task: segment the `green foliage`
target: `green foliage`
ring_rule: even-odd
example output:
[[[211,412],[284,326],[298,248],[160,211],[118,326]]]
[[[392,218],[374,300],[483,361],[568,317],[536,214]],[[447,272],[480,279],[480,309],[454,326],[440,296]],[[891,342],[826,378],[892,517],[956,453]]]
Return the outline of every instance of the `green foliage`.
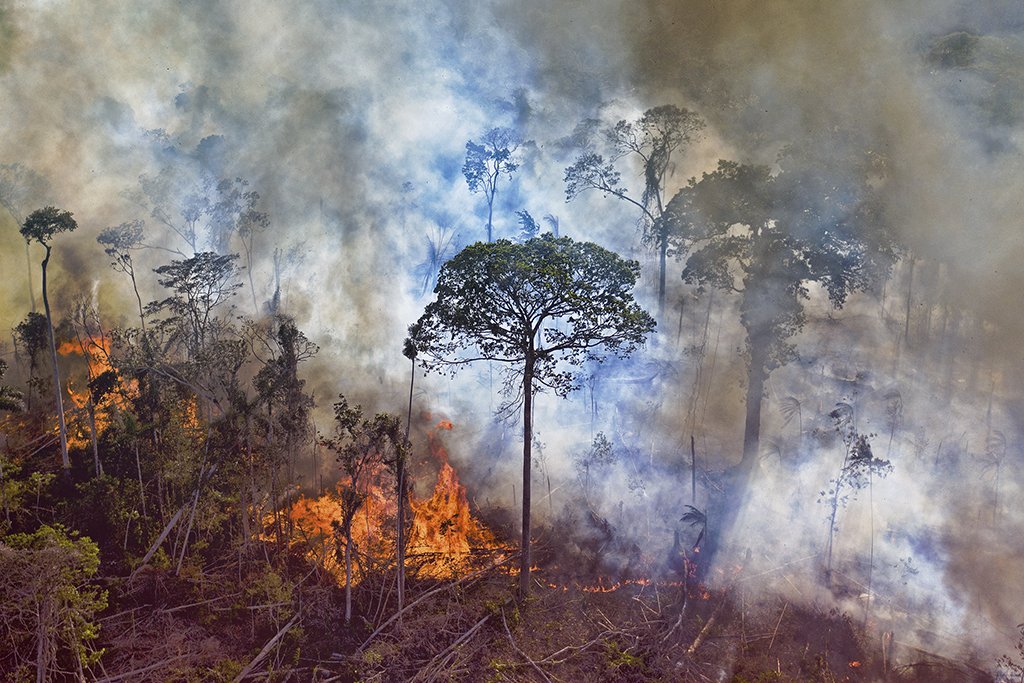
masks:
[[[0,657],[0,668],[11,672],[28,664],[48,676],[58,668],[80,672],[98,661],[103,652],[92,649],[91,644],[99,635],[99,625],[94,617],[107,605],[107,593],[88,583],[99,569],[99,548],[93,541],[61,527],[45,525],[33,533],[12,534],[0,540],[0,575],[5,576],[6,596],[0,603],[0,622],[6,623],[13,647]]]
[[[16,412],[21,411],[24,407],[21,393],[13,387],[0,383],[0,411],[7,411]],[[0,380],[2,380],[8,366],[5,361],[0,360]]]
[[[547,234],[518,245],[506,240],[470,245],[442,267],[435,298],[409,332],[420,362],[429,370],[454,369],[480,358],[513,365],[506,388],[513,389],[515,372],[529,359],[534,362],[534,379],[563,396],[579,386],[572,367],[586,360],[601,361],[608,352],[625,358],[656,327],[652,318],[633,300],[631,291],[639,275],[640,266],[596,245]]]
[[[643,657],[632,651],[632,647],[624,648],[615,640],[604,643],[604,651],[605,663],[608,669],[619,674],[640,673],[646,668],[646,663]]]
[[[28,216],[20,229],[21,235],[27,240],[37,242],[49,250],[52,238],[59,233],[70,232],[77,228],[77,223],[74,219],[72,213],[67,211],[62,211],[52,206],[48,206],[35,211]]]

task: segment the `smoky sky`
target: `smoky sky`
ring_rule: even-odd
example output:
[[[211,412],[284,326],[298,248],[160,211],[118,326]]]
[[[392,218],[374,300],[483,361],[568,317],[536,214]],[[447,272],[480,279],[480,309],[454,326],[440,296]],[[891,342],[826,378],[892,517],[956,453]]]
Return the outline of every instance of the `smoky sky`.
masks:
[[[74,2],[0,2],[0,163],[20,163],[46,176],[51,189],[37,200],[73,211],[81,229],[58,240],[51,272],[58,314],[86,292],[112,324],[132,321],[132,293],[123,275],[111,271],[96,238],[102,228],[144,217],[150,249],[139,254],[141,296],[150,301],[161,295],[149,271],[186,247],[131,199],[141,176],[171,178],[181,197],[207,175],[244,178],[259,193],[272,224],[254,243],[253,281],[261,304],[273,293],[273,250],[281,249],[283,307],[322,349],[311,384],[322,404],[342,390],[387,407],[401,406],[407,367],[400,355],[402,337],[425,305],[423,265],[430,240],[449,239],[447,253],[483,237],[486,208],[467,188],[461,172],[466,142],[493,126],[514,126],[523,136],[520,171],[500,185],[495,223],[499,237],[516,233],[515,211],[557,215],[560,231],[646,260],[640,296],[651,305],[655,272],[628,207],[593,194],[566,205],[561,175],[576,153],[569,141],[584,119],[612,123],[664,103],[699,111],[709,126],[673,168],[669,193],[725,158],[774,165],[785,146],[803,141],[815,147],[815,158],[837,160],[865,150],[885,158],[884,213],[910,256],[945,269],[945,298],[966,310],[985,335],[992,376],[1019,363],[1024,246],[1021,224],[1021,149],[1024,139],[1024,10],[1018,2],[757,1],[413,2]],[[901,381],[908,413],[924,424],[961,422],[972,437],[936,433],[905,438],[931,456],[904,470],[930,483],[903,496],[898,477],[887,495],[913,502],[898,518],[922,533],[889,537],[892,563],[918,550],[923,573],[940,592],[963,591],[946,616],[960,627],[972,605],[1011,632],[1024,592],[1011,585],[1012,608],[1001,605],[971,575],[965,559],[973,549],[937,502],[958,499],[924,467],[977,444],[984,397],[955,396],[939,409],[925,405],[938,386],[924,369],[872,380],[880,397]],[[659,445],[685,443],[674,401],[704,390],[702,413],[721,428],[703,438],[704,449],[735,450],[742,412],[738,329],[726,306],[713,314],[724,359],[715,377],[692,380],[686,361],[645,360],[593,392],[615,404],[603,414],[622,448],[654,458]],[[838,357],[855,364],[856,349],[886,349],[885,332],[854,300],[845,331],[811,331],[804,340],[804,360],[774,376],[768,399],[816,389],[809,375],[815,358]],[[0,215],[0,321],[7,330],[29,310],[25,251],[13,219]],[[469,381],[424,384],[418,399],[454,406],[489,405],[486,380],[475,374]],[[1013,442],[1019,393],[993,378],[994,413]],[[673,504],[672,493],[647,481],[646,529]],[[485,421],[461,432],[514,447],[514,435]],[[550,469],[572,480],[571,466],[556,464],[559,446],[580,441],[546,432]],[[828,361],[833,380],[818,405],[848,399],[837,361]],[[515,462],[489,465],[480,486],[506,486]],[[812,492],[827,476],[825,467],[800,470],[799,484]],[[668,391],[659,402],[635,388],[644,377]],[[702,317],[688,310],[678,320],[690,342]],[[998,550],[989,566],[1002,568],[1017,549]],[[920,549],[945,536],[961,539],[934,552]],[[767,499],[761,503],[782,518],[794,511]],[[590,434],[586,417],[559,425]],[[634,429],[638,416],[649,416],[654,431]],[[239,312],[253,314],[248,296],[237,297]],[[636,482],[636,472],[621,471],[623,489]],[[875,405],[875,426],[884,422],[884,410]],[[798,509],[817,524],[821,514]],[[678,289],[678,267],[668,275]],[[1020,492],[1011,480],[1004,495]]]

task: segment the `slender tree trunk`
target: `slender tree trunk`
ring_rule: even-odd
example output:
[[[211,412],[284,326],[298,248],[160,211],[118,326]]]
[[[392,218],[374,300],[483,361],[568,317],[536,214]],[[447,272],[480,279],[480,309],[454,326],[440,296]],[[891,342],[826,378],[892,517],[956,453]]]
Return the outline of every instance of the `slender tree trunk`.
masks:
[[[748,473],[752,471],[757,461],[759,447],[761,412],[765,381],[767,374],[765,353],[752,344],[752,349],[750,363],[748,370],[748,382],[745,412],[745,424],[741,468]]]
[[[352,612],[352,592],[351,588],[352,580],[352,563],[351,548],[352,544],[351,525],[351,520],[346,527],[345,540],[345,613],[344,619],[346,625],[350,624]]]
[[[25,248],[28,277],[28,287],[30,298],[31,312],[36,313],[36,308],[34,294],[34,290],[32,274],[32,267],[30,249],[30,242],[27,238],[25,241]]]
[[[102,472],[102,468],[99,456],[98,445],[98,439],[95,414],[96,414],[96,407],[90,396],[87,406],[89,422],[91,446],[93,451],[94,461],[95,476],[99,477]]]
[[[133,269],[130,273],[134,293],[137,299],[141,328],[144,333],[146,330],[144,316],[144,308],[138,288]]]
[[[904,335],[904,347],[909,349],[909,336],[912,306],[912,299],[914,272],[916,263],[915,258],[911,258],[909,262],[909,269],[907,285],[907,292],[905,306]]]
[[[398,457],[397,468],[398,509],[397,514],[397,593],[399,621],[401,627],[401,615],[404,605],[405,579],[405,524],[406,476],[405,455]],[[411,359],[410,378],[410,385],[406,428],[405,433],[405,444],[409,445],[414,390],[415,368],[415,355]]]
[[[69,474],[71,465],[69,458],[67,442],[67,430],[57,358],[54,329],[52,319],[50,306],[48,301],[47,282],[47,268],[51,253],[51,248],[46,245],[46,256],[42,262],[42,295],[48,327],[55,396],[55,402],[58,418],[62,463],[65,474]]]
[[[138,479],[140,487],[140,495],[143,518],[147,518],[145,491],[139,454],[139,449],[137,440],[134,441],[134,452],[137,469]]]
[[[493,242],[492,226],[493,210],[493,205],[496,194],[496,177],[488,198],[488,211],[487,234],[487,242],[489,243]]]
[[[695,441],[693,434],[690,435],[691,458],[691,502],[693,506],[696,506],[696,464]]]
[[[535,359],[531,348],[526,357],[524,372],[523,387],[524,392],[523,403],[523,436],[524,440],[523,453],[522,533],[520,569],[519,595],[522,601],[529,596],[531,563],[530,555],[531,471],[532,451],[532,385]]]
[[[664,323],[665,304],[666,294],[666,277],[668,241],[666,236],[662,236],[660,240],[659,251],[659,274],[658,297],[658,317],[659,323]]]

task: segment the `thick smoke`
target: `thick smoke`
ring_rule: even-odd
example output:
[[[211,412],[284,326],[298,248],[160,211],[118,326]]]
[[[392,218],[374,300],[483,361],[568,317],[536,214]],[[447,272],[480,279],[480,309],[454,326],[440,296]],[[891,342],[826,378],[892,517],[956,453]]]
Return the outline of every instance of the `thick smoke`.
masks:
[[[291,2],[262,5],[226,1],[210,3],[12,2],[0,8],[0,163],[22,163],[49,179],[50,193],[37,199],[73,211],[81,228],[55,245],[53,298],[65,313],[75,293],[97,291],[105,320],[131,324],[134,308],[127,281],[109,269],[96,237],[104,227],[145,217],[150,248],[139,255],[143,299],[161,296],[150,271],[187,246],[137,202],[141,177],[163,180],[173,207],[208,176],[246,179],[261,196],[272,225],[254,242],[257,309],[274,294],[274,249],[281,249],[282,306],[321,348],[310,382],[322,406],[340,391],[380,408],[400,411],[409,380],[400,342],[430,296],[429,239],[443,258],[484,236],[485,210],[461,177],[466,141],[494,126],[515,126],[523,135],[521,170],[499,187],[495,229],[503,237],[516,233],[515,211],[557,215],[560,232],[646,260],[640,296],[653,309],[655,266],[639,243],[635,214],[623,203],[592,194],[565,205],[561,171],[574,160],[573,133],[585,118],[610,123],[667,102],[699,111],[709,126],[674,168],[670,193],[723,158],[773,165],[784,146],[802,141],[831,164],[865,149],[886,159],[885,212],[908,252],[882,298],[855,297],[841,314],[816,301],[795,362],[771,375],[765,409],[762,483],[743,504],[746,535],[729,540],[736,558],[751,549],[752,574],[805,558],[809,577],[820,565],[827,510],[818,500],[842,460],[827,414],[839,402],[849,405],[880,456],[891,458],[896,470],[848,505],[836,543],[836,557],[859,557],[874,526],[873,592],[843,598],[852,611],[873,600],[880,628],[898,628],[906,642],[952,651],[982,646],[1002,650],[1024,611],[1024,590],[1011,563],[1021,555],[1020,479],[1015,472],[1021,434],[1019,293],[1024,286],[1020,221],[1021,144],[1024,137],[1024,12],[1018,3],[806,1],[525,3]],[[700,476],[696,506],[706,506],[715,489],[705,477],[739,459],[745,378],[734,304],[718,292],[713,305],[682,290],[676,265],[669,274],[671,313],[643,355],[597,373],[571,402],[544,397],[537,408],[539,458],[534,510],[546,524],[577,524],[592,540],[614,528],[608,563],[621,573],[636,570],[635,547],[656,548],[663,565],[688,497],[689,438],[695,434]],[[417,405],[453,418],[452,449],[480,506],[513,508],[520,442],[515,426],[493,422],[498,371],[481,366],[451,381],[418,378]],[[9,215],[0,217],[0,323],[8,330],[29,310],[24,245]],[[591,471],[581,465],[597,431],[608,434],[616,459]],[[565,517],[573,509],[592,511],[603,523]],[[247,292],[236,299],[240,313],[254,314]],[[825,592],[807,587],[803,600],[822,600]],[[843,567],[861,582],[864,567]]]

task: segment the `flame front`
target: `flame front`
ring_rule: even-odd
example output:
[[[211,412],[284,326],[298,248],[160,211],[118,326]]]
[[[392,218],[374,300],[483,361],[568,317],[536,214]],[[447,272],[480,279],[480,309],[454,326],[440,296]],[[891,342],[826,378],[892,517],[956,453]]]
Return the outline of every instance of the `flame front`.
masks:
[[[406,548],[409,570],[415,576],[439,579],[455,576],[471,566],[479,551],[499,548],[492,533],[472,515],[466,493],[435,430],[428,435],[429,450],[440,466],[432,494],[422,499],[410,496],[411,526]],[[352,549],[359,560],[353,566],[353,583],[359,583],[367,567],[393,563],[396,554],[395,525],[397,506],[395,502],[393,476],[383,467],[378,467],[360,483],[365,496],[352,525]],[[335,525],[343,513],[336,488],[316,498],[301,497],[288,509],[287,517],[297,532],[291,536],[299,539],[307,558],[342,581],[344,576],[343,560],[345,539],[336,532]],[[437,425],[438,430],[452,430],[451,422],[444,420]],[[268,528],[273,528],[272,517],[268,517]],[[265,539],[273,540],[273,531]]]

